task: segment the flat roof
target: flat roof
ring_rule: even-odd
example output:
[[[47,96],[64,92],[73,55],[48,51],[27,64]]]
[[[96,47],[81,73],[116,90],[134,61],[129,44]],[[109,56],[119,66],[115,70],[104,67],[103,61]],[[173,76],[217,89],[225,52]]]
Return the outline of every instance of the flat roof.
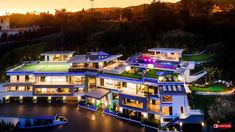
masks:
[[[96,88],[96,89],[89,92],[85,93],[85,96],[88,97],[99,99],[101,99],[109,93],[110,93],[110,90],[100,88]]]
[[[152,48],[147,50],[150,52],[181,52],[182,54],[183,50],[184,49],[172,48]]]
[[[66,63],[65,64],[57,63],[38,63],[34,64],[25,64],[17,68],[12,70],[12,72],[25,72],[29,71],[34,72],[68,72],[70,67],[70,64]]]
[[[117,55],[111,55],[103,59],[97,60],[99,59],[93,60],[87,60],[86,57],[88,55],[77,55],[72,58],[66,62],[71,63],[83,63],[94,62],[92,63],[97,62],[101,62],[110,61],[118,58],[122,56],[123,55],[119,54]]]
[[[33,85],[33,88],[73,88],[75,87],[71,84],[72,85],[67,84],[55,85],[50,85],[44,84],[46,85],[42,85],[38,84],[40,85]]]
[[[76,52],[74,51],[49,51],[41,54],[42,55],[49,55],[62,54],[67,54],[65,55],[70,54],[74,54]]]
[[[199,124],[204,121],[204,116],[202,115],[191,115],[185,119],[180,119],[180,122],[185,123],[191,124],[195,124],[198,123]]]

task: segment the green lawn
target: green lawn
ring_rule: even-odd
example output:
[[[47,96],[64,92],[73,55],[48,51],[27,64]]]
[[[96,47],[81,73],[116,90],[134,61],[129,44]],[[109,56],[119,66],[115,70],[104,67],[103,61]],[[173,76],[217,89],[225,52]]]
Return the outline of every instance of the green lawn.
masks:
[[[220,85],[211,85],[213,86],[205,87],[206,88],[191,86],[189,87],[191,91],[195,91],[196,93],[196,91],[203,92],[222,92],[231,90],[231,88],[227,88],[226,86]]]
[[[142,76],[136,73],[134,74],[129,73],[125,71],[125,72],[122,73],[121,76],[131,78],[141,79],[142,77]]]
[[[187,56],[183,56],[182,60],[185,61],[206,61],[210,60],[210,55],[208,54],[201,54],[199,55]]]
[[[69,64],[49,64],[51,65],[47,64],[31,64],[27,65],[24,65],[13,71],[29,71],[44,72],[67,72],[69,70],[70,66]]]
[[[155,73],[163,71],[165,70],[152,69],[150,69],[146,74],[145,76],[147,77],[154,78],[158,78],[160,76]]]
[[[118,76],[130,78],[140,79],[143,77],[140,75],[136,74],[132,74],[125,72],[121,73],[123,74],[118,74],[104,73],[106,74],[114,76]]]
[[[145,76],[148,77],[153,78],[157,78],[160,76],[156,74],[158,73],[156,72],[163,72],[167,70],[152,69],[148,71]],[[177,73],[173,73],[169,75],[175,76],[179,76],[178,75]]]
[[[154,69],[150,69],[145,75],[145,77],[156,78],[158,79],[159,75],[155,74],[158,72],[162,72],[160,71],[164,72],[165,70]],[[126,72],[124,72],[121,74],[119,75],[125,77],[134,78],[141,79],[142,77],[143,76],[137,73],[138,72],[134,73],[129,73],[125,71]],[[169,75],[176,76],[179,74],[173,73]]]
[[[45,67],[45,65],[35,64],[32,64],[28,65],[24,65],[16,69],[15,71],[38,71]]]

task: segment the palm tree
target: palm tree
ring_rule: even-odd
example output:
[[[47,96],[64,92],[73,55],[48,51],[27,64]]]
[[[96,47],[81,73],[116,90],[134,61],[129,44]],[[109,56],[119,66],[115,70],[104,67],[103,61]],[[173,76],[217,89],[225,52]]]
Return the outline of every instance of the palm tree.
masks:
[[[215,73],[215,69],[212,67],[204,67],[204,69],[207,73],[208,80],[208,84],[211,84],[212,82],[212,78],[213,78]]]
[[[223,69],[219,69],[217,66],[215,69],[215,71],[217,74],[218,79],[221,79],[222,77]]]

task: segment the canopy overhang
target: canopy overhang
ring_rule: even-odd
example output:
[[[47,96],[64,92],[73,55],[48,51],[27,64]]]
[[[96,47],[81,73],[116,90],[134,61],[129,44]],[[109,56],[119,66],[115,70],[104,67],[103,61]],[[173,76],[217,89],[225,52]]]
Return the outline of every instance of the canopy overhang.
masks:
[[[101,99],[105,96],[110,93],[110,90],[99,88],[96,89],[89,92],[85,93],[85,97],[89,97],[93,98],[101,100],[99,99]]]

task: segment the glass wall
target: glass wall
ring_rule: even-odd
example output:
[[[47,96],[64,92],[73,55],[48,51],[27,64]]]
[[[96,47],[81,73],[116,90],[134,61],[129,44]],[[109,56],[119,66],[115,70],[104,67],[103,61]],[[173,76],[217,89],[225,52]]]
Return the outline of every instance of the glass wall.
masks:
[[[167,116],[172,115],[172,107],[170,106],[163,106],[162,109],[162,115]]]
[[[35,94],[71,94],[71,92],[70,88],[35,88]]]
[[[9,91],[32,91],[32,87],[30,86],[11,86],[6,89]]]
[[[95,89],[96,87],[96,78],[88,78],[88,92]]]
[[[149,104],[149,110],[150,110],[154,112],[160,112],[160,100],[158,100],[150,99]]]
[[[144,91],[145,95],[157,95],[158,93],[158,88],[154,86],[150,86],[144,85]]]
[[[122,104],[127,106],[139,108],[143,109],[144,106],[143,105],[144,103],[140,101],[135,100],[126,98],[123,98],[122,100]]]
[[[162,103],[172,103],[172,96],[162,96]]]

